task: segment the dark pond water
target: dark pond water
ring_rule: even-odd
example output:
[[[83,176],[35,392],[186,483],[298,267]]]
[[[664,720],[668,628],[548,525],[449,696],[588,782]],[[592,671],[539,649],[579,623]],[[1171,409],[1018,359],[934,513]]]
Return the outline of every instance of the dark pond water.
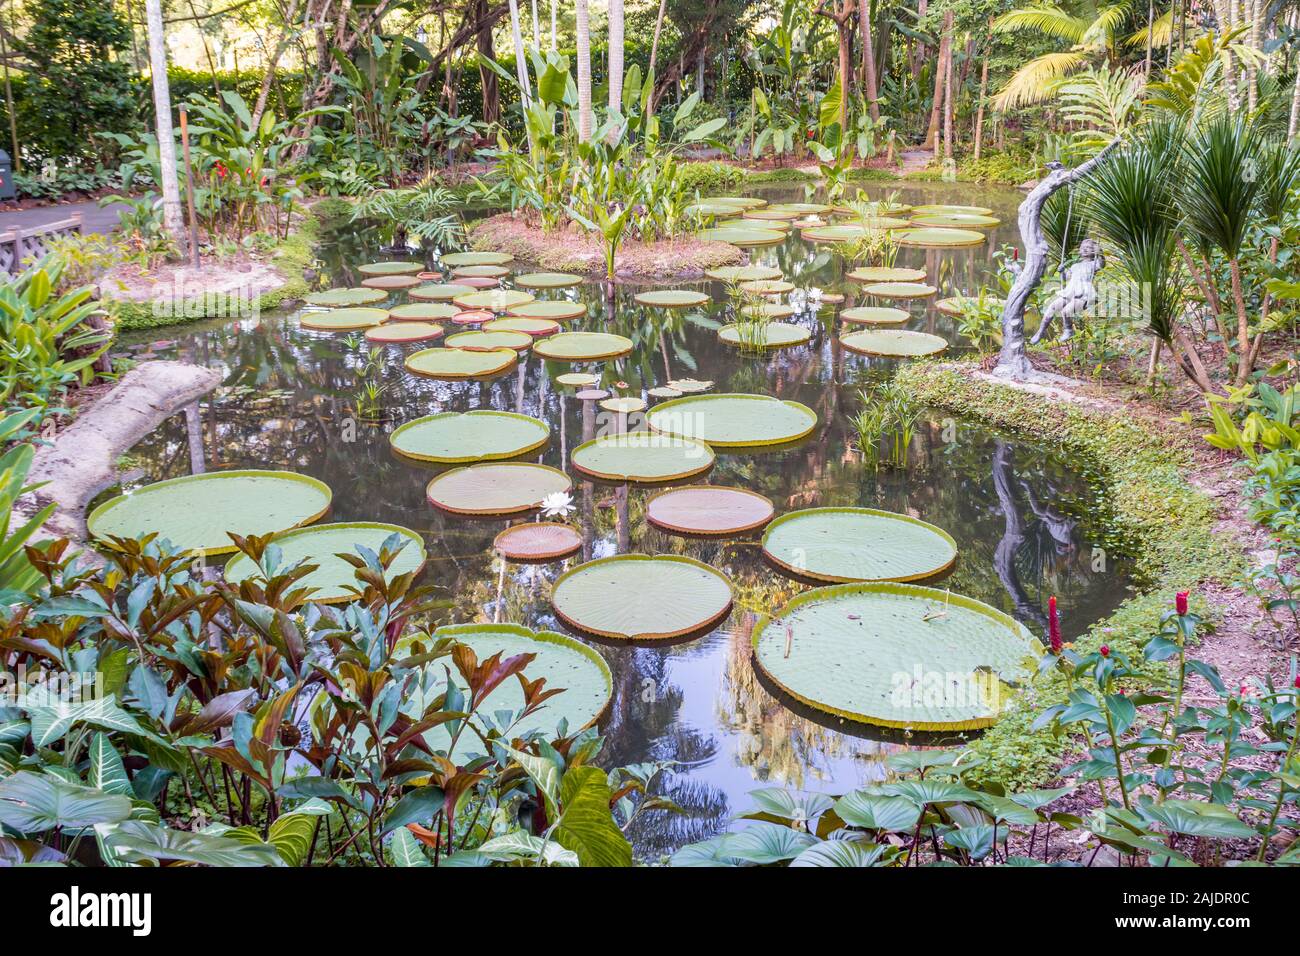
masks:
[[[1123,559],[1096,552],[1098,506],[1086,477],[1052,452],[938,413],[923,417],[906,468],[877,470],[862,464],[848,419],[859,408],[858,389],[892,370],[893,364],[844,352],[834,336],[836,306],[823,307],[797,292],[798,321],[814,331],[811,344],[755,358],[717,341],[720,304],[691,315],[648,310],[631,303],[634,286],[620,285],[611,318],[595,283],[574,290],[541,294],[590,301],[589,314],[567,327],[619,331],[637,344],[631,357],[603,365],[604,383],[627,382],[629,395],[682,376],[713,380],[718,391],[764,393],[800,401],[818,411],[819,428],[800,446],[753,455],[720,453],[710,483],[745,486],[773,498],[779,511],[826,505],[870,506],[913,514],[948,530],[961,548],[961,561],[944,586],[1002,608],[1042,635],[1048,595],[1058,594],[1067,636],[1080,632],[1123,600],[1127,584]],[[502,578],[491,548],[506,521],[458,518],[434,511],[423,491],[435,469],[393,457],[386,436],[397,423],[438,411],[493,408],[539,416],[552,426],[552,442],[535,460],[561,468],[584,434],[580,404],[552,379],[571,367],[548,365],[530,356],[513,372],[489,382],[439,382],[412,376],[402,369],[403,352],[420,346],[385,346],[374,380],[381,383],[385,423],[347,428],[368,349],[345,336],[302,331],[294,314],[274,314],[125,336],[118,347],[137,357],[182,355],[223,370],[225,385],[188,415],[177,415],[134,448],[129,457],[141,483],[207,470],[250,467],[287,468],[324,480],[334,491],[333,520],[379,520],[421,530],[431,554],[426,576],[456,602],[446,621],[504,620],[561,630],[547,602],[549,583],[568,565],[508,566]],[[672,647],[600,646],[616,678],[613,704],[603,723],[609,765],[655,760],[679,762],[663,787],[689,813],[657,816],[636,834],[640,852],[650,857],[711,834],[749,806],[748,790],[773,785],[840,793],[882,776],[881,757],[896,747],[933,741],[854,728],[796,713],[761,687],[749,664],[748,641],[755,615],[739,608],[713,633]],[[686,554],[727,572],[746,606],[776,608],[801,588],[763,563],[755,539],[704,542],[667,536],[644,521],[646,490],[579,483],[575,494],[586,559],[628,552]],[[1013,241],[1017,192],[934,186],[897,189],[900,201],[977,204],[992,207],[1004,223],[983,248],[950,252],[901,251],[897,265],[926,265],[944,295],[976,292],[999,243]],[[752,261],[778,265],[799,290],[853,291],[837,258],[794,237],[780,246],[754,251]],[[355,266],[386,257],[382,229],[331,229],[320,252],[332,285],[356,284]],[[950,319],[916,302],[910,327],[956,338]],[[696,283],[720,298],[719,283]],[[804,198],[787,190],[769,199]]]

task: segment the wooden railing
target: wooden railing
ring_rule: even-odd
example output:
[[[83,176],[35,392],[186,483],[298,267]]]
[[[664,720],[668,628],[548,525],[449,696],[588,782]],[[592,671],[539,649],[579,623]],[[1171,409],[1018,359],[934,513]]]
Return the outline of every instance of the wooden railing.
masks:
[[[0,233],[0,268],[4,273],[13,274],[21,271],[26,260],[40,260],[49,250],[49,240],[56,237],[67,236],[83,233],[82,218],[80,212],[72,214],[71,218],[27,229],[11,230]]]

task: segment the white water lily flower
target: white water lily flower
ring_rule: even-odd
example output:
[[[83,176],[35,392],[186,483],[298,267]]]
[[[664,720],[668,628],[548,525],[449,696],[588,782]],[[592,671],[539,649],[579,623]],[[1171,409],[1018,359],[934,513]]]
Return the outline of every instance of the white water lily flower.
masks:
[[[565,517],[572,513],[576,510],[572,496],[566,492],[554,492],[545,496],[540,503],[542,514],[546,517]]]

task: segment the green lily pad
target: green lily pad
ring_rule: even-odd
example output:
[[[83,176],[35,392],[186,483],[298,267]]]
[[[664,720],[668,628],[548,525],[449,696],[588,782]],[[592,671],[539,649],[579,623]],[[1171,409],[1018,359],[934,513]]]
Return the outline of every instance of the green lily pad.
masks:
[[[715,218],[726,218],[739,216],[745,209],[737,205],[707,200],[689,205],[685,208],[686,215],[699,216],[711,216]]]
[[[752,210],[746,213],[748,218],[762,222],[766,221],[773,222],[787,222],[799,218],[802,214],[797,210],[793,210],[779,206],[771,206]]]
[[[786,238],[784,233],[775,229],[762,229],[740,226],[720,226],[702,230],[698,235],[701,240],[727,243],[741,248],[765,246],[778,244]]]
[[[548,698],[524,720],[511,726],[510,737],[525,737],[536,731],[551,739],[562,721],[570,734],[594,725],[609,705],[613,686],[611,670],[597,651],[568,636],[550,631],[535,631],[513,623],[449,625],[437,629],[434,638],[450,638],[472,649],[480,664],[499,653],[501,661],[522,654],[535,655],[522,672],[529,681],[545,680],[544,689],[564,691]],[[436,679],[429,683],[420,682],[414,698],[403,703],[412,719],[446,690],[443,660],[427,665]],[[513,677],[497,686],[486,699],[485,712],[521,712],[525,705],[522,687]],[[455,762],[464,764],[472,754],[482,754],[485,748],[478,734],[465,730],[450,757]],[[445,752],[450,744],[450,732],[445,724],[428,731],[423,738],[432,749]],[[452,680],[466,696],[470,691],[454,665],[449,668]],[[488,727],[480,722],[479,727],[486,734]]]
[[[782,278],[782,271],[776,267],[757,265],[747,265],[743,266],[725,266],[706,270],[705,275],[710,278],[725,282],[741,282],[777,279]]]
[[[857,353],[886,357],[921,357],[940,353],[948,347],[947,340],[939,336],[921,332],[895,329],[867,329],[840,335],[840,342],[846,348]]]
[[[986,240],[986,236],[982,233],[971,230],[944,228],[911,228],[895,231],[894,238],[899,245],[904,246],[927,248],[961,248],[982,245]]]
[[[316,588],[310,599],[322,603],[338,603],[355,599],[353,588],[360,590],[364,586],[356,579],[354,566],[336,556],[341,553],[355,555],[358,544],[377,554],[389,536],[396,534],[405,539],[405,545],[388,569],[385,578],[390,580],[401,574],[416,572],[423,566],[426,556],[424,541],[418,533],[398,525],[368,522],[350,522],[318,525],[287,532],[276,537],[273,542],[281,551],[280,572],[302,561],[317,565],[317,569],[298,581],[298,586]],[[253,579],[264,581],[261,569],[246,555],[240,552],[228,561],[223,572],[226,582],[236,587],[244,580]]]
[[[584,277],[574,274],[559,272],[540,272],[520,275],[515,277],[514,282],[516,286],[529,289],[552,289],[572,287],[582,284]]]
[[[783,443],[804,437],[816,427],[819,418],[813,410],[799,403],[756,394],[720,393],[684,397],[657,405],[647,416],[647,424],[657,432],[684,436],[719,446],[748,446]]]
[[[427,486],[426,495],[430,503],[443,510],[458,514],[477,515],[506,515],[530,510],[539,506],[542,500],[551,494],[570,491],[572,482],[565,473],[552,467],[531,463],[499,462],[471,465],[451,470],[432,479]]]
[[[513,261],[513,256],[504,252],[482,251],[467,251],[443,255],[440,260],[441,264],[448,267],[455,267],[475,265],[502,265]]]
[[[470,294],[475,291],[472,286],[453,283],[430,283],[410,290],[407,294],[409,299],[419,302],[445,302],[453,300],[457,296]]]
[[[549,439],[549,427],[538,419],[515,413],[491,410],[475,410],[463,413],[445,412],[419,418],[401,425],[390,434],[389,441],[396,452],[409,458],[440,463],[463,463],[516,457],[544,446]]]
[[[618,555],[579,565],[559,577],[552,588],[551,603],[559,619],[576,630],[610,638],[639,641],[666,640],[705,630],[719,623],[730,611],[733,596],[730,581],[714,568],[688,558],[676,556]]]
[[[763,207],[769,204],[766,199],[755,197],[738,197],[724,196],[722,197],[709,197],[707,201],[713,203],[723,204],[743,209],[754,209]]]
[[[787,303],[768,301],[741,304],[737,307],[740,314],[748,318],[765,318],[769,320],[779,320],[788,318],[796,314],[797,310]]]
[[[663,289],[661,290],[651,290],[639,293],[634,296],[634,301],[641,305],[646,306],[673,309],[678,309],[696,307],[707,304],[711,300],[710,296],[706,293],[695,290]]]
[[[388,310],[373,308],[339,308],[326,312],[305,312],[300,315],[299,324],[304,328],[320,331],[352,331],[370,328],[381,324],[386,321],[389,315]]]
[[[238,550],[226,533],[267,535],[284,531],[316,521],[329,510],[332,494],[324,482],[288,471],[238,470],[206,473],[162,481],[116,497],[95,508],[87,518],[87,528],[92,537],[139,537],[155,532],[178,549],[193,554],[218,555]]]
[[[832,208],[829,204],[809,202],[788,202],[774,205],[769,208],[792,211],[801,216],[814,215],[822,215],[830,212]]]
[[[400,261],[383,261],[364,265],[358,268],[359,273],[366,276],[414,275],[423,270],[423,266],[420,262]]]
[[[371,305],[385,300],[388,296],[383,290],[370,288],[358,287],[356,288],[336,288],[325,291],[308,294],[304,300],[308,305],[327,308],[339,308]]]
[[[794,284],[784,280],[754,280],[740,283],[739,288],[748,293],[761,296],[778,296],[787,294],[795,289]]]
[[[509,369],[516,364],[519,355],[513,348],[482,352],[451,348],[430,348],[415,353],[406,358],[405,367],[414,374],[438,379],[463,379],[489,376]]]
[[[529,293],[518,290],[492,289],[457,295],[453,301],[465,309],[482,309],[497,312],[505,312],[513,308],[533,301],[535,297]]]
[[[389,321],[399,322],[403,321],[426,322],[433,322],[448,319],[455,315],[460,311],[456,306],[443,302],[416,302],[395,306],[389,310]]]
[[[781,322],[756,323],[752,326],[728,325],[719,330],[719,340],[731,345],[749,348],[777,348],[797,346],[808,342],[811,338],[811,331],[799,325]]]
[[[394,344],[431,341],[440,337],[443,333],[443,327],[437,323],[414,322],[396,322],[370,328],[365,331],[365,336],[368,341],[384,344]]]
[[[739,219],[726,223],[726,225],[744,228],[755,228],[765,230],[776,230],[788,235],[793,226],[792,222],[781,219],[775,220],[766,220],[744,215]]]
[[[510,270],[505,266],[493,264],[474,264],[470,265],[458,266],[452,269],[452,278],[485,278],[498,279],[510,274]]]
[[[906,299],[927,298],[936,294],[937,288],[923,283],[907,282],[884,282],[865,285],[863,290],[865,294],[881,298],[894,299]]]
[[[513,332],[526,334],[533,338],[555,334],[561,330],[561,325],[556,321],[545,319],[510,316],[505,318],[497,319],[484,323],[481,331],[488,332]]]
[[[445,347],[464,349],[473,351],[490,352],[505,349],[523,350],[529,348],[533,342],[532,336],[520,331],[499,331],[495,332],[478,330],[454,333],[444,340]]]
[[[892,307],[858,306],[840,311],[840,318],[846,322],[873,325],[891,325],[905,323],[911,318],[910,313],[904,310]]]
[[[420,286],[422,283],[420,279],[413,275],[383,275],[364,278],[361,284],[365,288],[373,290],[382,290],[388,292],[401,291]]]
[[[621,357],[632,352],[633,344],[631,339],[617,334],[598,332],[563,332],[533,344],[533,352],[544,359],[572,362],[586,362]]]
[[[847,277],[852,280],[865,283],[904,282],[921,282],[925,280],[927,275],[925,270],[896,267],[860,267],[848,273]]]
[[[509,315],[526,318],[545,319],[561,322],[586,315],[587,309],[585,303],[563,300],[532,301],[507,310]]]
[[[878,231],[861,225],[852,224],[816,226],[801,230],[801,237],[807,241],[818,243],[838,243],[854,241]]]
[[[715,456],[707,444],[687,438],[636,431],[603,436],[581,444],[570,454],[573,467],[584,474],[609,481],[650,483],[682,479],[703,473],[714,465]]]
[[[752,634],[754,665],[783,691],[808,706],[835,717],[894,728],[928,731],[978,729],[993,725],[1010,697],[1008,686],[1028,678],[1043,648],[1028,630],[1008,615],[968,597],[909,584],[880,582],[816,588],[797,596],[774,617],[761,617]]]
[[[913,216],[912,225],[924,227],[951,227],[976,229],[997,227],[1001,222],[999,218],[977,214],[955,213],[957,214],[930,214]]]
[[[933,577],[949,569],[958,557],[955,541],[942,529],[906,515],[866,508],[829,507],[793,511],[771,522],[763,539],[764,554],[777,565],[801,577],[830,582],[872,581],[910,581]]]
[[[988,216],[992,214],[992,208],[964,205],[927,204],[913,207],[912,211],[914,215],[967,215]]]

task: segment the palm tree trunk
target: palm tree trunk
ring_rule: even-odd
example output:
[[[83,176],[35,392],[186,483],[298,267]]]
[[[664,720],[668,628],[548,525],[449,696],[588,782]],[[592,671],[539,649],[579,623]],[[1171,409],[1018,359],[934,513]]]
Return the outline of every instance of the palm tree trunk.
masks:
[[[1245,383],[1252,369],[1250,361],[1251,351],[1251,342],[1249,334],[1249,321],[1244,297],[1240,261],[1234,257],[1230,262],[1232,292],[1238,320],[1238,366],[1236,378],[1239,385]]]
[[[577,79],[579,103],[579,140],[584,143],[590,139],[593,127],[590,34],[588,5],[587,0],[576,0]]]
[[[526,111],[531,106],[531,93],[527,62],[524,47],[517,0],[509,0],[512,37],[516,61],[516,74],[520,88],[523,107]]]
[[[869,113],[873,123],[879,121],[878,93],[876,78],[876,68],[874,52],[874,42],[870,12],[870,0],[860,0],[859,13],[862,49],[863,89],[867,100]]]
[[[184,228],[177,170],[175,140],[173,125],[161,0],[146,0],[147,31],[157,135],[162,183],[164,229],[178,246],[184,242]]]
[[[651,83],[651,91],[655,86],[654,78],[661,33],[666,10],[666,0],[660,0],[653,37],[648,67],[647,76]],[[646,118],[648,119],[653,110],[654,97],[653,92],[651,96],[647,98],[646,111]]]
[[[550,48],[553,52],[557,50],[558,23],[557,12],[557,6],[558,0],[551,0],[550,9],[551,37],[550,35]]]
[[[953,90],[953,72],[954,58],[953,43],[950,36],[944,68],[945,79],[944,114],[944,152],[945,160],[953,160],[954,115]],[[945,16],[945,30],[950,32],[952,28],[952,13],[950,9]]]
[[[1300,71],[1298,71],[1293,87],[1293,92],[1289,118],[1288,131],[1288,140],[1295,137],[1300,126]]]
[[[621,112],[624,65],[624,7],[623,0],[609,0],[608,23],[608,79],[609,85],[608,106],[611,111]]]
[[[941,36],[938,57],[935,67],[935,75],[933,97],[929,126],[923,147],[933,151],[937,148],[941,120],[945,73],[944,66],[950,43],[951,11],[945,14],[944,27]]]
[[[987,93],[989,62],[992,52],[992,19],[990,19],[990,27],[987,40],[988,46],[982,59],[981,77],[980,84],[974,134],[974,148],[973,159],[978,162],[981,156],[986,97]]]

